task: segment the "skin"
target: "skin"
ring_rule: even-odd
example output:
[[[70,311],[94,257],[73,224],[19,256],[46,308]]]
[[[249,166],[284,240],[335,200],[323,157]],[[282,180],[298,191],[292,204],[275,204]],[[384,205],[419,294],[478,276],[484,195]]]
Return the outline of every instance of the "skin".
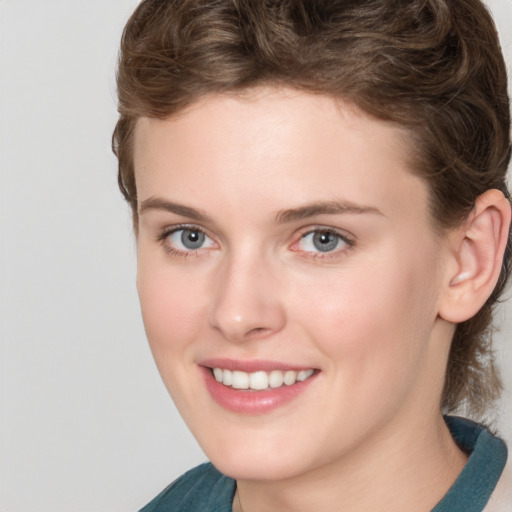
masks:
[[[439,314],[452,290],[449,284],[458,269],[453,247],[460,234],[440,236],[427,209],[428,187],[409,169],[407,134],[398,128],[369,117],[341,101],[286,89],[258,89],[242,95],[205,97],[177,116],[164,120],[141,118],[135,133],[134,157],[139,206],[137,283],[148,340],[161,376],[185,421],[212,462],[224,473],[236,479],[243,511],[428,511],[440,500],[460,472],[467,459],[453,441],[443,421],[439,406],[448,352],[455,325]],[[208,393],[198,364],[205,359],[218,357],[242,360],[266,359],[318,370],[318,375],[305,391],[289,403],[263,415],[234,413],[219,406]],[[168,232],[189,224],[207,233],[206,243],[198,250],[182,250]],[[343,237],[332,252],[319,252],[306,233],[328,227]],[[336,212],[311,212],[299,218],[282,213],[326,200],[352,207]],[[204,218],[198,221],[188,210],[171,211],[161,206],[167,201],[200,211]],[[240,511],[238,496],[232,508]]]

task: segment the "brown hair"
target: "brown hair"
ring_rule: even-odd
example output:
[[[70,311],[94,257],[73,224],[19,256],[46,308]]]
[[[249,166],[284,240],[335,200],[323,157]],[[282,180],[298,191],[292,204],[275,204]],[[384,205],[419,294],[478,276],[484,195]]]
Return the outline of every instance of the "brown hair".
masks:
[[[459,225],[473,208],[476,198],[486,190],[496,187],[509,197],[505,181],[510,152],[510,119],[506,71],[495,28],[488,11],[479,0],[144,0],[130,18],[123,33],[117,78],[120,116],[113,135],[113,148],[119,160],[119,187],[132,208],[135,229],[137,225],[137,201],[132,154],[134,129],[137,119],[142,116],[165,118],[181,110],[205,94],[234,92],[260,85],[286,85],[306,91],[343,98],[376,118],[399,124],[409,130],[416,150],[413,171],[424,178],[430,189],[432,217],[441,230]],[[450,411],[464,404],[479,413],[499,394],[500,382],[495,369],[491,346],[491,328],[492,310],[503,290],[510,268],[510,236],[500,278],[491,297],[475,317],[458,325],[452,343],[442,400],[443,409]]]

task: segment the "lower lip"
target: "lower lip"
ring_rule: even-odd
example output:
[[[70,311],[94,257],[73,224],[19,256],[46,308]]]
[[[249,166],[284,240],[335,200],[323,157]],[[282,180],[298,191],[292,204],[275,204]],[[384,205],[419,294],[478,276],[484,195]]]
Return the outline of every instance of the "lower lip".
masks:
[[[290,386],[284,385],[278,388],[269,388],[266,390],[257,391],[253,390],[239,390],[228,387],[218,382],[214,377],[210,369],[205,367],[201,367],[207,388],[210,394],[216,403],[228,410],[233,412],[245,414],[261,414],[269,412],[281,407],[290,402],[304,392],[315,379],[318,373],[316,372],[310,377],[304,381],[296,383]]]

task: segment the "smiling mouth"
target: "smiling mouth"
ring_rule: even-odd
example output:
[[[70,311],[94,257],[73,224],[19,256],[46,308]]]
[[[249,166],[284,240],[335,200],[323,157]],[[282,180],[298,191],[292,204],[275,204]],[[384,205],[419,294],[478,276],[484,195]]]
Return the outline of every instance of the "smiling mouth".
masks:
[[[260,391],[280,388],[284,386],[292,386],[297,383],[305,381],[315,374],[315,369],[309,369],[297,371],[291,370],[280,370],[248,372],[225,369],[217,367],[210,369],[216,381],[231,389]]]

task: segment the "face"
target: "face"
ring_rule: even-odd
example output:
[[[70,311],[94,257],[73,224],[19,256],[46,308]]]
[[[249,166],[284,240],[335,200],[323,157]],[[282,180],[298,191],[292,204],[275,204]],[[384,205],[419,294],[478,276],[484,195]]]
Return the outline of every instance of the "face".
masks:
[[[297,475],[346,460],[421,424],[427,411],[438,409],[447,350],[446,336],[437,315],[444,260],[443,241],[436,234],[427,209],[427,186],[409,170],[407,134],[331,98],[288,90],[263,89],[240,96],[206,96],[182,114],[167,120],[139,119],[135,137],[135,170],[139,203],[138,260],[138,290],[148,339],[161,376],[185,421],[208,456],[221,471],[236,478],[271,479]]]

